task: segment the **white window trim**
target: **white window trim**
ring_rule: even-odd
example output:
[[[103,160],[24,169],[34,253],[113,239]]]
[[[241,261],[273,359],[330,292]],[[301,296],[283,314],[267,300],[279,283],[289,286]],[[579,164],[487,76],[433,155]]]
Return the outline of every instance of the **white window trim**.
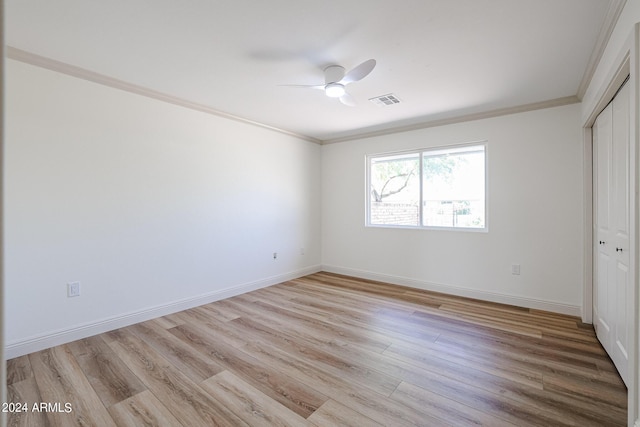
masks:
[[[489,231],[489,181],[488,173],[489,167],[489,145],[487,139],[478,141],[449,145],[445,145],[400,151],[394,151],[369,154],[365,155],[365,227],[418,230],[448,231],[486,233]],[[484,146],[484,161],[485,165],[484,170],[484,228],[470,227],[461,227],[423,226],[423,208],[419,210],[419,225],[414,226],[406,225],[376,224],[371,224],[371,159],[378,157],[415,154],[421,154],[425,152],[444,150],[452,150],[472,146]],[[420,192],[419,201],[421,207],[423,203],[423,179],[419,180]],[[419,155],[419,161],[420,163],[419,168],[422,170],[423,155]]]

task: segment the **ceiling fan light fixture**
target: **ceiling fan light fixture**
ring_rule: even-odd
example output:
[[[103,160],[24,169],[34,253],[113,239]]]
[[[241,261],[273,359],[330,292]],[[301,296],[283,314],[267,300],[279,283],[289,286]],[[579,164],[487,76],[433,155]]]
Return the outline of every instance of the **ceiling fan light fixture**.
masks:
[[[341,97],[346,93],[344,85],[343,85],[339,83],[330,83],[325,86],[325,92],[328,97],[336,98],[340,98]]]

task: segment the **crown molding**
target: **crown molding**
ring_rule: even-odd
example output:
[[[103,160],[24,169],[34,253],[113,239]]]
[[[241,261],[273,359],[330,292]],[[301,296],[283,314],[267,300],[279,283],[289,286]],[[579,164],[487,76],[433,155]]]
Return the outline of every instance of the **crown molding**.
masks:
[[[584,73],[577,92],[578,99],[581,100],[590,84],[594,74],[621,14],[628,0],[610,0],[608,10],[597,40],[588,62],[587,67]]]
[[[471,121],[485,119],[543,109],[556,107],[578,103],[580,102],[577,96],[568,96],[550,100],[510,107],[458,116],[449,118],[426,121],[410,125],[393,127],[369,132],[361,132],[353,135],[325,140],[321,141],[323,145],[379,136],[392,134],[454,124]]]
[[[387,128],[368,132],[364,129],[347,136],[322,140],[264,124],[217,110],[207,106],[117,79],[92,71],[16,48],[9,46],[5,46],[5,56],[11,59],[103,85],[183,107],[247,124],[276,132],[321,145],[343,142],[372,137],[453,124],[477,120],[566,105],[581,102],[577,95],[517,106],[435,120],[426,120],[415,124],[403,126],[391,126]],[[619,3],[627,0],[611,0]]]
[[[26,51],[10,46],[5,46],[5,56],[8,58],[71,76],[117,89],[154,99],[197,111],[255,126],[318,144],[322,144],[321,140],[282,129],[220,111],[205,105],[189,101],[181,98],[117,79],[92,71]]]

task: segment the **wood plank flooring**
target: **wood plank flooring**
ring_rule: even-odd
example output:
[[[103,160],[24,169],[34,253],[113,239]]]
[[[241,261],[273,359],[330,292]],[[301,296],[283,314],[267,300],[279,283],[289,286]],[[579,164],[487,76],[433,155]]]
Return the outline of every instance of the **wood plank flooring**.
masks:
[[[9,426],[356,426],[626,426],[627,391],[610,360],[596,340],[592,327],[572,317],[438,294],[326,273],[318,273],[277,285],[7,361],[8,394],[10,403],[27,403],[27,411],[9,413]],[[39,411],[32,406],[41,402],[50,404]]]

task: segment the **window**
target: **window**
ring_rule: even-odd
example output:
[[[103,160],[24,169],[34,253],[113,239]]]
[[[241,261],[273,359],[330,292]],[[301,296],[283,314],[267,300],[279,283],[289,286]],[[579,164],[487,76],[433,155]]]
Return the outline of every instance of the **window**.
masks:
[[[486,230],[486,203],[485,199],[486,147],[485,143],[387,154],[367,156],[368,176],[368,187],[367,226],[395,226],[433,228],[475,229]]]

